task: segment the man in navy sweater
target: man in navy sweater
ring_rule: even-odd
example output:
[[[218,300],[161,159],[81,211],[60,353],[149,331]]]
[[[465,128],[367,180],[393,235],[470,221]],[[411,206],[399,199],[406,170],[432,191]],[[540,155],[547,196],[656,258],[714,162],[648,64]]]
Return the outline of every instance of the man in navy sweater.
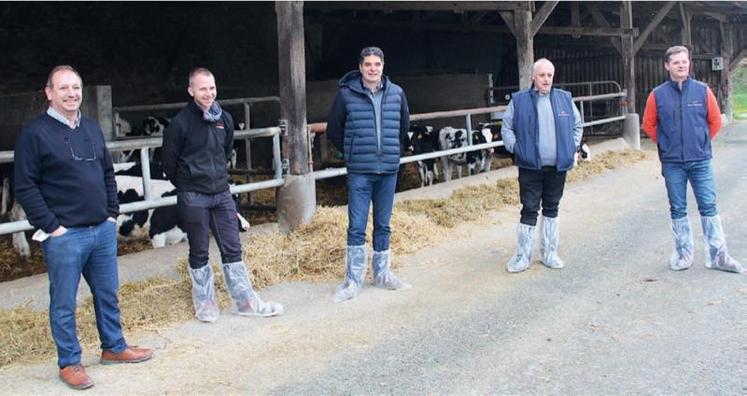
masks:
[[[375,287],[393,290],[411,287],[396,277],[390,269],[391,256],[389,244],[391,231],[390,222],[400,160],[400,142],[409,129],[409,111],[404,91],[383,75],[384,59],[383,51],[377,47],[367,47],[362,50],[359,59],[359,69],[347,73],[339,82],[340,89],[335,99],[328,117],[327,130],[328,137],[343,154],[348,172],[348,220],[346,260],[346,280],[336,288],[333,301],[338,302],[354,298],[361,290],[366,268],[365,233],[369,210],[373,203],[373,248],[372,263]]]
[[[81,349],[77,338],[75,316],[77,290],[82,273],[91,290],[102,351],[101,364],[142,362],[151,358],[153,350],[128,346],[122,334],[117,293],[118,289],[116,219],[118,212],[117,190],[112,163],[101,129],[93,120],[83,117],[79,109],[82,101],[82,82],[78,73],[70,66],[57,66],[50,72],[45,91],[49,104],[47,112],[33,120],[23,128],[15,149],[15,196],[25,211],[30,223],[39,230],[35,236],[35,240],[41,240],[50,283],[50,324],[58,355],[59,377],[73,389],[86,389],[94,384],[81,365]]]
[[[521,217],[517,232],[517,251],[507,264],[508,273],[525,271],[531,265],[539,210],[542,206],[541,256],[542,262],[547,268],[560,269],[565,265],[558,255],[559,235],[558,208],[564,188],[567,171],[573,167],[575,153],[580,143],[583,130],[581,118],[569,92],[553,88],[554,66],[549,60],[543,58],[534,63],[532,73],[532,87],[513,94],[504,116],[501,130],[505,148],[515,155],[519,174],[520,199],[522,204]]]
[[[208,69],[198,68],[189,73],[188,91],[193,100],[173,118],[164,134],[162,162],[165,173],[177,189],[177,205],[181,228],[188,234],[189,250],[189,273],[192,283],[192,295],[196,318],[203,322],[215,322],[220,314],[214,287],[214,274],[208,262],[209,233],[212,232],[220,251],[224,279],[233,303],[232,310],[236,315],[269,317],[282,314],[284,310],[281,304],[263,301],[253,289],[247,273],[243,257],[235,204],[229,191],[227,161],[233,146],[233,118],[216,103],[217,89],[214,76]]]

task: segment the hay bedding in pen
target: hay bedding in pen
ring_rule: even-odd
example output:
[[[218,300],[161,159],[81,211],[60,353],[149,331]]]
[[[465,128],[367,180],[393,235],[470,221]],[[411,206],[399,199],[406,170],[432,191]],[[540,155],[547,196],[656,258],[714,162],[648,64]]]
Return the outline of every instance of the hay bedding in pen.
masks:
[[[319,207],[312,223],[301,227],[289,235],[270,234],[253,236],[247,245],[245,255],[255,286],[261,288],[285,281],[330,281],[343,279],[347,213],[343,208]],[[424,247],[440,242],[447,234],[446,230],[461,223],[479,220],[488,212],[504,205],[518,205],[518,182],[514,179],[503,179],[492,185],[483,185],[459,189],[448,199],[406,201],[396,205],[393,215],[391,247],[394,253],[393,267],[397,266],[397,256],[414,252]],[[121,286],[119,293],[123,327],[126,335],[139,330],[156,329],[192,318],[191,285],[186,273],[186,260],[179,264],[181,280],[159,278]],[[26,306],[10,310],[0,310],[0,367],[16,362],[52,358],[55,352],[50,333],[47,311],[34,311]],[[607,153],[597,156],[590,163],[582,163],[569,173],[568,181],[573,182],[608,170],[630,165],[651,154],[627,151],[619,153]],[[95,350],[98,340],[90,297],[78,307],[77,318],[79,336],[85,349]],[[229,299],[223,283],[221,270],[213,263],[218,294],[222,308],[228,307]],[[370,246],[371,225],[369,217],[366,243]]]

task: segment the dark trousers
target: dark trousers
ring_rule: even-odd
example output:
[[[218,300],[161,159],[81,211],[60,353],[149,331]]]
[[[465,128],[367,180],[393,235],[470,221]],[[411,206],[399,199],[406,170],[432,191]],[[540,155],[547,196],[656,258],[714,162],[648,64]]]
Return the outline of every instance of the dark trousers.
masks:
[[[192,192],[177,192],[177,205],[180,221],[180,227],[187,233],[189,244],[189,266],[195,270],[208,264],[209,231],[212,232],[221,253],[222,263],[233,263],[242,261],[241,244],[237,220],[236,207],[229,191],[211,195]]]
[[[540,203],[542,206],[542,216],[550,218],[554,218],[558,216],[559,203],[563,193],[566,176],[566,171],[558,172],[554,166],[546,166],[539,170],[534,170],[519,168],[519,177],[520,199],[522,204],[521,217],[520,223],[532,226],[536,226]]]

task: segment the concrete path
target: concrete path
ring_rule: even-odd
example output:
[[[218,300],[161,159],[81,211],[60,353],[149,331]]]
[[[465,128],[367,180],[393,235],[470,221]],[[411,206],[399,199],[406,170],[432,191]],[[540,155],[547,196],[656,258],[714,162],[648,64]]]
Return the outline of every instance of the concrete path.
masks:
[[[550,271],[537,262],[524,274],[507,274],[504,266],[514,250],[518,206],[492,214],[492,222],[458,227],[447,242],[402,258],[401,276],[415,287],[396,293],[367,287],[358,299],[336,305],[330,301],[335,284],[286,283],[264,291],[263,296],[285,303],[286,315],[270,319],[247,319],[224,313],[216,324],[206,325],[193,320],[151,333],[128,335],[131,342],[158,348],[153,362],[123,367],[98,365],[96,351],[85,352],[84,363],[97,384],[87,394],[621,394],[747,394],[747,277],[705,269],[697,209],[690,208],[696,239],[696,264],[688,271],[672,273],[666,265],[672,248],[666,194],[656,159],[569,185],[561,204],[561,253],[567,268]],[[716,141],[714,161],[721,213],[731,254],[747,262],[747,158],[747,123],[729,126]],[[57,394],[70,392],[58,379],[53,360],[39,364],[15,365],[0,371],[0,394]]]

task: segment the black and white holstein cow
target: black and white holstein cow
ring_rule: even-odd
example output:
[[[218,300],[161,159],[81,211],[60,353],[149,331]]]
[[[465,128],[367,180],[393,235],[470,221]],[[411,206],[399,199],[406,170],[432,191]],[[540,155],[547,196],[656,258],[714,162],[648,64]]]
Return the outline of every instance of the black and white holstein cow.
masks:
[[[128,241],[150,239],[154,249],[168,245],[178,243],[186,240],[186,233],[178,227],[179,219],[176,206],[168,206],[124,214],[120,214],[117,219],[118,231],[117,238],[121,241]],[[120,205],[143,200],[143,178],[137,176],[115,175],[118,188],[118,199]],[[155,197],[164,197],[176,194],[176,189],[168,180],[154,180],[150,184],[151,193]]]
[[[439,131],[439,145],[441,150],[448,150],[467,146],[467,136],[466,129],[456,129],[447,125]],[[454,154],[443,157],[441,157],[443,173],[445,181],[450,181],[452,176],[452,165],[456,165],[457,175],[461,179],[462,165],[466,164],[466,153],[462,152],[463,153]]]
[[[407,133],[406,144],[406,150],[411,152],[416,155],[437,151],[438,147],[438,142],[432,126],[412,125]],[[438,170],[434,159],[425,159],[417,162],[421,183],[421,187],[424,187],[426,184],[430,186],[438,176]]]

